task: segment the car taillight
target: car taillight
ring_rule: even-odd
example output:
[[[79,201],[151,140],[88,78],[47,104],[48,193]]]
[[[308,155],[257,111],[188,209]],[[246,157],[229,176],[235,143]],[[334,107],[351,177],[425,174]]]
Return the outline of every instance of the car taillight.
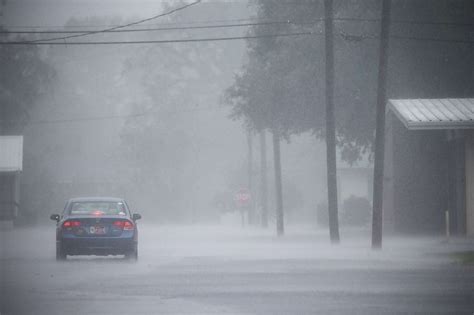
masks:
[[[79,221],[72,220],[68,220],[63,223],[63,227],[68,228],[74,227],[78,227],[81,226],[81,222]]]
[[[133,230],[134,228],[133,222],[132,224],[130,221],[125,221],[124,226],[124,228],[122,229],[127,230]]]
[[[124,230],[133,230],[134,228],[134,224],[132,222],[124,220],[119,220],[121,221],[117,221],[113,222],[113,224],[114,226]]]

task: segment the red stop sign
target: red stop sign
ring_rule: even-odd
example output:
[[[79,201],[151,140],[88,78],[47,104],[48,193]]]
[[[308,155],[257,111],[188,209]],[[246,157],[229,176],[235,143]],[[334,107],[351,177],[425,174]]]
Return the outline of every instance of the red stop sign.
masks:
[[[236,200],[241,204],[247,204],[250,200],[251,199],[251,195],[249,191],[245,189],[240,189],[236,194]]]

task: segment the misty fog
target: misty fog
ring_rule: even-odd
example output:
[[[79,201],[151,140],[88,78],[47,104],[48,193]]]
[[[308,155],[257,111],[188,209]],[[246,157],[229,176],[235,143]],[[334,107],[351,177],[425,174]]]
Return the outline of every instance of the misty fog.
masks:
[[[43,52],[45,62],[52,66],[55,79],[44,83],[45,92],[34,107],[30,116],[35,118],[25,127],[25,156],[23,176],[28,187],[27,208],[34,209],[38,221],[43,221],[50,212],[60,212],[67,198],[75,196],[122,196],[149,219],[159,222],[188,223],[192,221],[217,222],[220,215],[214,201],[219,194],[231,195],[247,184],[247,135],[240,122],[229,120],[230,111],[223,94],[246,60],[244,41],[228,42],[121,47],[94,46],[90,47],[46,47]],[[283,148],[285,181],[300,199],[297,203],[304,219],[314,219],[311,213],[317,203],[324,199],[324,147],[309,134],[298,137]],[[55,16],[47,21],[47,25],[66,24],[64,29],[78,25],[114,25],[128,22],[146,15],[149,11],[146,4],[140,14],[138,10],[123,14],[120,7],[102,14],[99,7],[92,16],[86,16],[90,10],[72,3],[70,7],[64,4],[57,7]],[[223,4],[213,3],[203,4],[191,12],[184,12],[168,18],[164,26],[181,21],[198,21],[213,20],[217,14],[223,19],[250,18],[252,7],[239,2]],[[43,24],[45,16],[26,16],[31,9],[24,10],[21,3],[6,3],[6,25]],[[168,32],[159,36],[163,38],[209,35],[209,31],[192,30]],[[259,153],[258,138],[254,136],[254,180],[257,187]],[[219,36],[245,35],[245,29],[211,31]],[[153,38],[154,34],[144,34],[139,39]],[[113,40],[117,35],[100,36]],[[45,5],[35,4],[40,12]],[[121,39],[132,36],[119,34]],[[270,147],[267,156],[271,157]]]
[[[474,310],[474,200],[471,196],[474,185],[474,63],[473,52],[474,4],[467,0],[418,1],[404,0],[223,0],[181,1],[125,0],[5,0],[0,2],[0,314],[289,314],[471,314]],[[111,216],[94,203],[85,215],[73,215],[73,204],[89,199],[122,206],[122,211]],[[130,241],[130,247],[115,249],[113,233]],[[84,253],[77,249],[82,240],[88,242]]]

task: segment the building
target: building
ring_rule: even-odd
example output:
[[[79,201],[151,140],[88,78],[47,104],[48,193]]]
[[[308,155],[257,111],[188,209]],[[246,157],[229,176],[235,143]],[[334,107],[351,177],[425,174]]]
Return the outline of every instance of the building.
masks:
[[[0,136],[0,221],[13,221],[17,216],[20,209],[20,174],[22,170],[23,158],[23,136]]]
[[[474,99],[419,99],[389,100],[386,124],[384,195],[384,225],[388,231],[408,233],[437,234],[443,233],[446,227],[445,215],[448,211],[450,229],[454,234],[474,236]]]

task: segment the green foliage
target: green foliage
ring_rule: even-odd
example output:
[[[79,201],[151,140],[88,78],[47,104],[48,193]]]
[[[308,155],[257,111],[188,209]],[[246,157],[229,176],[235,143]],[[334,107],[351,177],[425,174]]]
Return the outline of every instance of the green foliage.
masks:
[[[248,41],[249,60],[240,73],[235,78],[234,85],[227,90],[227,99],[233,110],[231,118],[242,119],[250,129],[277,129],[284,137],[309,131],[321,138],[325,138],[324,55],[324,36],[319,36],[322,32],[322,23],[317,22],[323,15],[323,2],[318,0],[298,2],[298,5],[290,5],[283,1],[260,0],[254,2],[258,9],[258,17],[263,21],[287,21],[291,23],[272,25],[257,25],[251,29],[250,34],[255,35],[314,31],[314,36],[304,36],[277,38],[261,38]],[[341,149],[343,159],[350,162],[358,160],[363,153],[370,153],[373,140],[375,97],[372,87],[376,86],[376,66],[373,61],[376,53],[375,47],[362,42],[349,42],[335,33],[336,83],[335,100],[336,110],[337,144]],[[343,2],[336,5],[337,14],[346,15],[378,12],[378,3],[371,1],[364,1],[364,3]],[[342,28],[336,28],[337,33]]]

